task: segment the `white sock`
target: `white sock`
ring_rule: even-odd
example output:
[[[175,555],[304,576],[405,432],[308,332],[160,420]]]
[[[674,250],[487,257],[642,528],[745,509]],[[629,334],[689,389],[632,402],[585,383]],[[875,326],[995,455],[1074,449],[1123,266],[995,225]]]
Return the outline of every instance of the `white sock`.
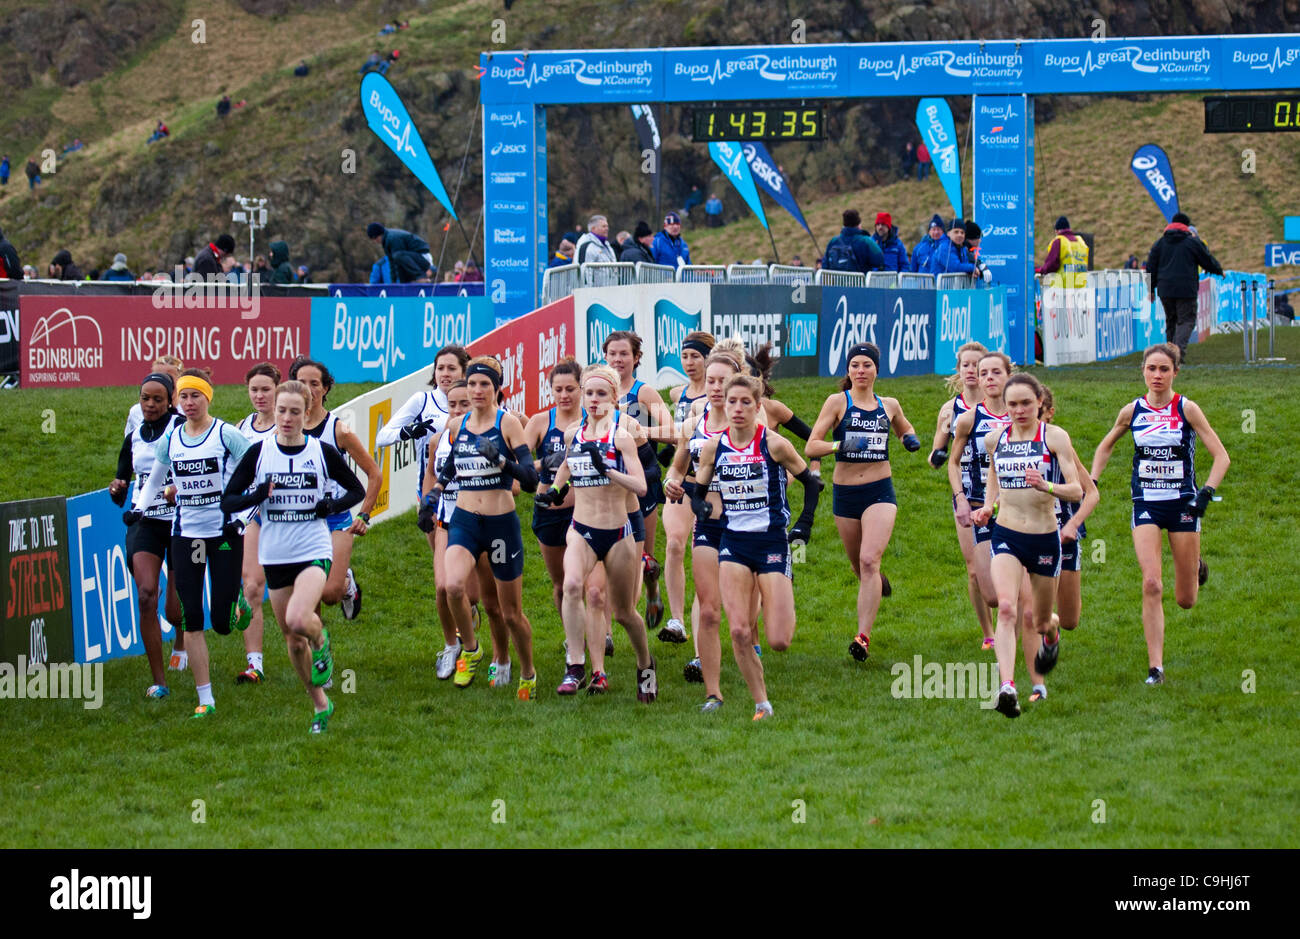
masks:
[[[1033,692],[1046,696],[1047,690],[1044,684],[1035,684],[1032,688]]]
[[[261,672],[263,665],[263,652],[247,652],[246,657],[248,662],[251,667]]]
[[[200,705],[214,706],[215,703],[211,688],[211,683],[196,686],[196,690]]]

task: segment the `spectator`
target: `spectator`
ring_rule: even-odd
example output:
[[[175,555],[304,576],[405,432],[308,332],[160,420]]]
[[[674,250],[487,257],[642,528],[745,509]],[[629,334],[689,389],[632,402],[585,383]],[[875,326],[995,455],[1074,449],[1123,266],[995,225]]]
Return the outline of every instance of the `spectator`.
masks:
[[[395,63],[400,56],[400,50],[393,49],[389,52],[385,59],[383,71],[386,73],[388,67]]]
[[[26,175],[29,180],[29,190],[32,190],[41,183],[39,172],[40,170],[38,165],[34,159],[29,158],[25,170]]]
[[[367,60],[358,71],[359,74],[364,75],[371,71],[377,71],[381,74],[386,73],[388,66],[388,62],[382,59],[378,51],[374,51],[369,56]]]
[[[105,271],[100,279],[107,281],[135,281],[135,275],[127,268],[127,259],[125,253],[116,253],[109,269]]]
[[[12,243],[8,241],[1,229],[0,231],[0,279],[21,280],[25,279],[25,268],[21,263],[15,248]]]
[[[450,276],[453,282],[458,283],[462,281],[464,273],[465,267],[464,261],[459,259],[454,262],[453,269]]]
[[[27,264],[23,264],[22,271],[24,279],[36,279],[39,275],[37,268],[33,265]]]
[[[1166,316],[1166,340],[1178,346],[1184,364],[1186,360],[1186,347],[1196,323],[1199,267],[1216,276],[1223,276],[1224,271],[1199,238],[1191,233],[1189,216],[1180,212],[1175,214],[1159,240],[1155,242],[1148,256],[1147,267],[1153,289],[1158,293]]]
[[[419,235],[400,229],[387,229],[377,221],[367,225],[367,237],[381,246],[389,259],[392,273],[398,283],[430,282],[433,264],[429,246]]]
[[[929,151],[925,144],[923,143],[916,148],[917,166],[917,177],[918,181],[922,181],[929,175],[932,168],[932,163]]]
[[[897,227],[893,225],[891,214],[880,211],[875,218],[874,239],[880,248],[884,258],[884,267],[885,271],[903,272],[909,269],[909,256],[906,247],[898,237]]]
[[[923,238],[913,251],[910,266],[910,270],[915,273],[925,273],[928,269],[928,260],[933,251],[944,238],[944,226],[942,218],[936,213],[930,221],[928,228],[928,236]]]
[[[0,186],[7,186],[10,176],[11,171],[10,164],[10,159],[8,155],[4,155],[2,160],[0,160]]]
[[[705,203],[705,209],[707,220],[708,227],[719,227],[723,224],[722,220],[723,206],[722,200],[715,194],[711,193],[708,199]]]
[[[259,282],[264,284],[269,282],[273,270],[269,264],[266,256],[258,254],[255,259],[252,270],[252,274],[256,276]]]
[[[609,223],[604,215],[594,215],[589,218],[587,233],[581,236],[576,245],[576,258],[578,263],[611,263],[616,260],[614,252],[608,241]]]
[[[373,264],[369,281],[370,284],[383,284],[392,282],[391,267],[388,257],[385,256]]]
[[[234,255],[235,243],[233,237],[228,234],[221,234],[215,241],[208,244],[196,254],[192,272],[203,277],[220,277],[232,269],[235,263]]]
[[[632,243],[632,233],[622,229],[614,238],[614,243],[617,254],[621,254],[624,248]]]
[[[964,247],[965,224],[963,219],[956,218],[950,223],[947,238],[941,240],[931,253],[928,260],[927,272],[936,276],[951,273],[974,273],[975,265],[970,260]]]
[[[804,266],[800,256],[796,254],[792,256],[791,261],[791,265],[798,267]]]
[[[855,209],[847,209],[842,214],[843,226],[841,232],[829,241],[824,256],[825,268],[829,270],[865,273],[883,268],[885,263],[883,255],[877,243],[860,228],[860,215]]]
[[[1293,323],[1295,318],[1295,313],[1285,293],[1276,293],[1274,299],[1274,311],[1275,315],[1285,318]]]
[[[84,142],[79,138],[74,138],[73,140],[62,149],[64,154],[78,151],[84,148]]]
[[[992,271],[986,263],[978,257],[982,238],[982,231],[979,225],[972,220],[966,220],[965,225],[964,247],[970,260],[975,266],[974,275],[987,283],[992,283]]]
[[[246,279],[248,271],[246,266],[235,258],[226,275],[227,282],[234,284],[240,284]]]
[[[169,136],[169,131],[164,122],[160,119],[157,123],[155,128],[147,143],[151,143],[155,141]]]
[[[300,264],[297,269],[296,274],[296,283],[301,284],[305,284],[310,283],[310,272],[308,266],[304,264]]]
[[[184,260],[184,273],[188,274],[193,272],[195,262],[195,258],[192,256],[187,256]]]
[[[289,247],[286,241],[278,240],[270,244],[269,249],[270,254],[269,273],[265,280],[268,283],[276,285],[285,285],[294,283],[294,275],[289,259]]]
[[[652,246],[654,263],[674,267],[691,264],[689,247],[681,234],[681,217],[675,212],[670,212],[665,216],[663,229],[654,236]]]
[[[69,251],[65,249],[56,253],[51,262],[48,269],[48,275],[51,279],[65,281],[76,281],[81,280],[83,275],[78,267],[73,262]]]
[[[1135,254],[1130,254],[1128,258],[1123,265],[1123,269],[1128,270],[1142,270],[1142,265],[1138,258]]]
[[[575,243],[566,237],[560,241],[556,251],[548,266],[552,267],[565,266],[573,263],[575,248]]]
[[[905,179],[910,177],[913,167],[917,162],[917,156],[913,144],[910,140],[906,142],[902,156],[902,164],[901,177]]]
[[[293,69],[293,74],[298,77],[304,77],[308,75],[310,70],[307,61],[304,59],[300,61],[298,66]]]
[[[472,258],[466,261],[464,269],[459,279],[463,283],[478,283],[483,282],[483,275],[476,262]]]
[[[641,220],[636,224],[634,236],[623,249],[620,254],[619,261],[629,263],[657,263],[654,246],[658,239],[656,235],[645,221]]]
[[[1089,251],[1086,241],[1071,231],[1068,219],[1063,215],[1055,222],[1055,234],[1043,264],[1034,271],[1044,276],[1043,287],[1067,287],[1074,288],[1086,286],[1086,274],[1088,269]]]
[[[695,207],[701,205],[704,201],[704,197],[698,185],[693,185],[690,192],[683,204],[681,214],[689,217],[690,211]]]
[[[217,116],[223,118],[229,114],[232,106],[231,97],[227,94],[220,99],[216,105],[216,110]]]

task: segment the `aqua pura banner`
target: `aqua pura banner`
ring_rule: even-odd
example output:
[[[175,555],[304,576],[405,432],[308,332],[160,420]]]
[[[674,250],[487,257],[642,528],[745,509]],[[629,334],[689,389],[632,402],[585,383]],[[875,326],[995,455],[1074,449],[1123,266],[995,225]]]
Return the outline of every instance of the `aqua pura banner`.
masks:
[[[961,171],[957,137],[951,110],[947,102],[941,98],[923,98],[918,104],[916,112],[916,125],[929,151],[935,170],[954,210],[954,217],[964,216]]]
[[[419,132],[396,91],[384,76],[372,71],[363,76],[360,88],[361,103],[370,129],[384,142],[439,201],[455,219],[456,213]]]
[[[811,231],[792,193],[788,179],[761,141],[751,141],[743,144],[742,148],[749,166],[752,177],[757,186],[765,192],[784,209],[811,235]]]
[[[1141,146],[1134,153],[1130,163],[1130,167],[1140,183],[1144,187],[1164,216],[1167,222],[1172,221],[1172,216],[1179,212],[1179,204],[1172,167],[1168,157],[1161,147],[1149,143]]]
[[[744,151],[738,142],[709,142],[709,152],[714,161],[723,171],[729,181],[766,229],[768,224]]]

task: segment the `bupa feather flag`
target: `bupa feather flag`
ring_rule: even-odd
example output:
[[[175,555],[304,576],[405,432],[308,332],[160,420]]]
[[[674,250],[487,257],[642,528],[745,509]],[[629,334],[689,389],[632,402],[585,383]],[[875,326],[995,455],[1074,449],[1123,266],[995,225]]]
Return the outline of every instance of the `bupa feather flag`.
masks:
[[[744,151],[738,142],[709,142],[710,155],[766,229],[768,224]]]
[[[360,87],[361,102],[369,127],[399,158],[439,201],[453,217],[457,216],[432,160],[413,121],[398,94],[385,77],[374,71],[365,74]]]

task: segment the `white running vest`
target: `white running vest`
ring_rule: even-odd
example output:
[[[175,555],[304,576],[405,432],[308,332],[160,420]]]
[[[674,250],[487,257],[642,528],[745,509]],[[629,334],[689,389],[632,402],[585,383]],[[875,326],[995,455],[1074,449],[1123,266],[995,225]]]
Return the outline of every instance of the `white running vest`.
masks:
[[[332,560],[332,544],[328,523],[314,515],[315,506],[325,497],[331,481],[327,473],[321,442],[313,437],[306,437],[306,447],[301,453],[290,455],[283,452],[273,435],[262,442],[256,469],[255,486],[269,480],[275,485],[261,507],[261,532],[258,545],[258,560],[262,565],[281,564],[322,559]]]
[[[173,481],[177,488],[176,498],[177,508],[172,534],[192,538],[213,538],[221,536],[224,520],[220,502],[224,485],[233,471],[229,453],[222,438],[222,428],[230,425],[220,419],[214,419],[210,428],[198,443],[191,445],[183,441],[184,424],[175,426],[167,443]]]

